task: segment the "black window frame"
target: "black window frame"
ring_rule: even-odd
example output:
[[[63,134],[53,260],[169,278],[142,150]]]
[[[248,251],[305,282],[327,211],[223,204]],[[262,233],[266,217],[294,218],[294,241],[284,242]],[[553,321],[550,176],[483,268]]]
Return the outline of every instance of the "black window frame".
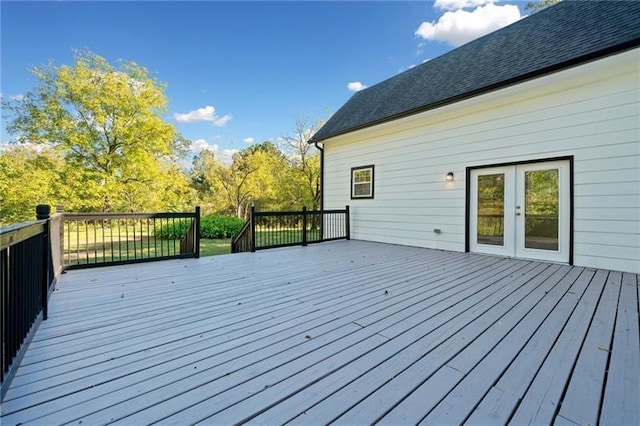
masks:
[[[374,199],[374,191],[375,169],[375,165],[367,165],[365,166],[351,167],[351,183],[350,187],[351,197],[352,200],[363,199]],[[370,195],[354,195],[354,187],[355,183],[354,178],[356,171],[367,170],[371,170],[371,178],[370,182],[371,188]]]

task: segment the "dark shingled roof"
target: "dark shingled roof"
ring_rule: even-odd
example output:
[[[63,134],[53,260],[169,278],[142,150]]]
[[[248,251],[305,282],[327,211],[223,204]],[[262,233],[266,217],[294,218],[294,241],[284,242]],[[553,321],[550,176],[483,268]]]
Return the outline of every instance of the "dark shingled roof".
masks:
[[[509,85],[573,66],[640,45],[640,0],[610,1],[571,1],[565,0],[515,23],[466,44],[443,55],[354,94],[327,122],[313,137],[310,142],[317,142],[348,132],[424,111],[494,90]]]

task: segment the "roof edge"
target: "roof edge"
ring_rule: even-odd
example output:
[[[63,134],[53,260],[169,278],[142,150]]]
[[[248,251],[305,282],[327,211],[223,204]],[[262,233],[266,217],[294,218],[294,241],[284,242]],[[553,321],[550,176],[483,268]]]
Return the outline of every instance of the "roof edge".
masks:
[[[356,126],[318,138],[314,135],[308,142],[309,144],[320,143],[329,139],[356,131],[371,127],[421,113],[455,103],[520,83],[574,67],[623,52],[640,46],[640,38],[636,38],[616,45],[556,64],[497,83],[490,85],[417,108],[405,111],[404,112]]]

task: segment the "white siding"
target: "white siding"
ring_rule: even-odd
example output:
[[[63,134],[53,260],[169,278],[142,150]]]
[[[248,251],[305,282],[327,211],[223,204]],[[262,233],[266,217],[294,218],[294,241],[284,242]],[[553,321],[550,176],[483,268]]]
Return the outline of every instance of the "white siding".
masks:
[[[330,139],[325,144],[325,208],[342,208],[346,203],[351,206],[351,238],[458,251],[464,251],[465,235],[465,167],[567,156],[574,156],[574,265],[640,272],[640,65],[640,48],[444,107]],[[375,164],[375,198],[370,200],[350,200],[350,168]],[[449,170],[455,173],[454,182],[446,182],[444,176]]]

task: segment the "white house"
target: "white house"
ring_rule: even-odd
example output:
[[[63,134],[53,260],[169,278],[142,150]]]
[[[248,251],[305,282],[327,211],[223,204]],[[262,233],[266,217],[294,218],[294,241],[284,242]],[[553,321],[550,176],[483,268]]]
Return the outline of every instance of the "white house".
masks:
[[[328,209],[351,205],[351,237],[357,239],[456,251],[469,251],[640,273],[640,1],[564,1],[353,95],[316,134],[311,141],[323,149],[323,207]]]

